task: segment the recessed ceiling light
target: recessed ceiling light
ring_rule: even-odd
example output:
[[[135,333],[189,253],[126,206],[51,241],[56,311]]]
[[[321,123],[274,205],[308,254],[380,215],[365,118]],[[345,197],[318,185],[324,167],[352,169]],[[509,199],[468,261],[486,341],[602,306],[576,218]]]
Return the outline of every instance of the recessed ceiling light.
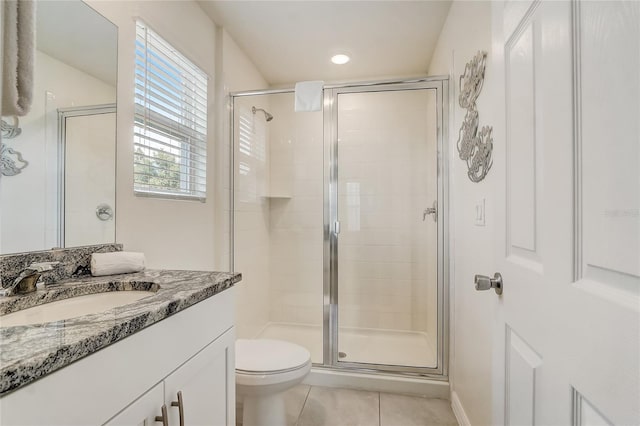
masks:
[[[331,57],[331,62],[335,64],[340,65],[348,63],[350,61],[350,57],[348,55],[344,54],[338,54]]]

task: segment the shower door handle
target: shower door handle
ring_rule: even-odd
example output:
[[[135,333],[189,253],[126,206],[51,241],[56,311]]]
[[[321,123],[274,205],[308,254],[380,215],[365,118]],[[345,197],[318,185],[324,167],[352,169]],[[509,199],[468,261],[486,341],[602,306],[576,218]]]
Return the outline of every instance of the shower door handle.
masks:
[[[339,221],[335,221],[334,226],[334,235],[337,236],[339,235],[340,231],[340,223]]]
[[[433,201],[432,207],[428,208],[423,211],[423,216],[422,220],[424,221],[426,220],[426,216],[432,214],[434,222],[437,222],[437,201]]]

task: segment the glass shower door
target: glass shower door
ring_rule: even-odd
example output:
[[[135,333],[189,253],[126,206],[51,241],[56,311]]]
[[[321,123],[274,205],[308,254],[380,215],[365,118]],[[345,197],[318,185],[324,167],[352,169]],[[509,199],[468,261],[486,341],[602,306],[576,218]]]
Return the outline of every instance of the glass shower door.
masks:
[[[332,216],[333,228],[331,293],[333,312],[332,328],[334,365],[398,371],[442,368],[439,347],[442,343],[442,285],[439,254],[440,229],[438,221],[439,179],[438,174],[439,128],[442,113],[438,106],[438,88],[421,83],[401,86],[339,89],[334,91],[332,111],[334,119]]]

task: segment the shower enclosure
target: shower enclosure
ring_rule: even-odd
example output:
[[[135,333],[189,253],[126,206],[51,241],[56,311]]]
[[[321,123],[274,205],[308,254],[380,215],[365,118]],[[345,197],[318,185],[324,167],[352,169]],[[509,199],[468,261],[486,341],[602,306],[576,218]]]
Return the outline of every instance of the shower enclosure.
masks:
[[[243,273],[243,283],[239,285],[238,337],[271,338],[291,341],[310,349],[314,367],[376,373],[408,374],[442,378],[447,376],[447,265],[446,229],[447,185],[445,168],[448,82],[446,78],[427,78],[410,81],[325,86],[323,112],[294,112],[294,90],[265,90],[231,94],[232,150],[232,268]]]

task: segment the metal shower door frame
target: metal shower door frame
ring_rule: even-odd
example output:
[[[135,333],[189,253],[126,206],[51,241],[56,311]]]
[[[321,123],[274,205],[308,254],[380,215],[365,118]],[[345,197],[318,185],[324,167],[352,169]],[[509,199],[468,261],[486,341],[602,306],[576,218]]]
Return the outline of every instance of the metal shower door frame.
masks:
[[[324,272],[323,337],[323,364],[313,366],[342,370],[365,372],[371,374],[396,374],[421,376],[439,380],[448,380],[449,328],[448,323],[449,277],[448,216],[449,194],[447,158],[448,154],[449,94],[449,84],[448,77],[437,76],[407,81],[388,81],[328,87],[324,91],[324,156],[325,178],[323,268]],[[437,148],[437,249],[437,319],[437,362],[435,367],[419,367],[340,361],[338,355],[338,292],[339,288],[338,275],[338,234],[334,228],[338,220],[338,100],[339,94],[394,91],[418,90],[429,89],[436,91]]]
[[[57,190],[58,198],[57,202],[58,226],[56,238],[57,242],[56,247],[66,247],[65,234],[66,225],[65,221],[66,187],[66,144],[67,122],[68,118],[117,113],[117,103],[106,104],[90,105],[57,109]],[[117,155],[117,145],[114,148],[114,159]],[[115,197],[114,198],[114,209],[116,208]],[[117,171],[114,170],[114,177]]]
[[[313,368],[350,372],[361,372],[373,375],[393,375],[423,377],[444,381],[448,380],[449,340],[449,226],[448,222],[449,200],[449,152],[448,139],[449,117],[449,76],[412,78],[403,80],[398,79],[325,85],[324,90],[323,125],[324,178],[323,263],[323,364],[313,364]],[[338,361],[337,333],[337,239],[333,232],[332,225],[337,219],[337,93],[348,93],[429,89],[436,90],[437,138],[437,169],[438,271],[438,306],[437,367],[431,368],[342,362]],[[231,271],[235,270],[234,248],[235,226],[235,173],[235,139],[234,119],[236,98],[262,95],[294,93],[294,88],[264,89],[230,93],[227,106],[229,115],[230,163],[229,177],[231,186],[229,194],[230,216],[229,262]]]

